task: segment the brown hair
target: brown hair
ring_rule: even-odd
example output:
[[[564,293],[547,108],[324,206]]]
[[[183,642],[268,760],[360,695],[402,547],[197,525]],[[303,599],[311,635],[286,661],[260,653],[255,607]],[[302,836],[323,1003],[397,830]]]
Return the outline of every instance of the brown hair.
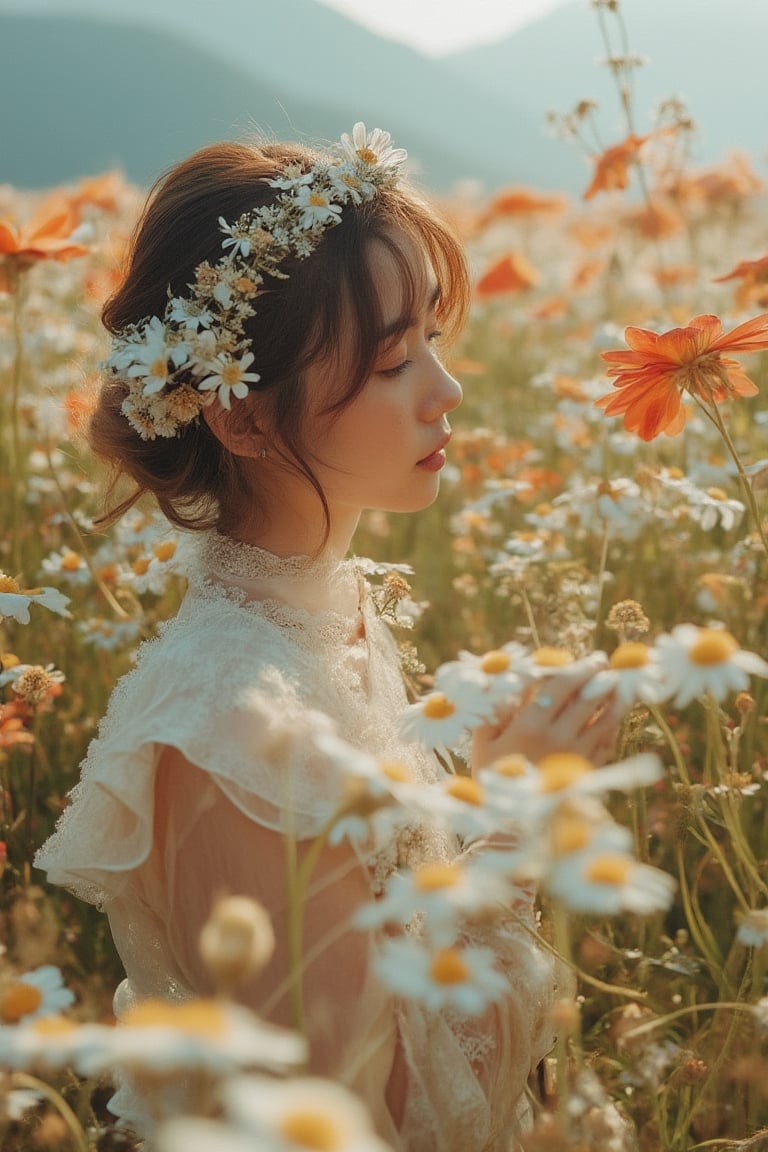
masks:
[[[324,494],[308,462],[304,433],[304,370],[317,359],[331,356],[338,349],[342,323],[347,323],[353,346],[349,386],[330,409],[341,412],[361,390],[380,352],[382,323],[378,298],[368,264],[367,245],[374,239],[385,245],[401,271],[403,283],[402,330],[407,328],[419,291],[399,234],[415,242],[427,253],[439,286],[438,321],[449,339],[466,319],[470,283],[460,242],[419,193],[401,183],[395,188],[381,187],[370,201],[345,206],[340,224],[329,229],[309,258],[286,260],[280,268],[289,278],[274,280],[259,298],[257,314],[247,323],[261,380],[255,387],[269,398],[271,425],[281,445],[285,463],[301,472],[319,495],[328,531],[328,509]],[[169,171],[155,184],[134,234],[125,278],[103,309],[102,320],[111,333],[164,312],[169,293],[184,295],[198,265],[221,259],[220,216],[231,222],[247,211],[271,201],[276,193],[265,181],[283,174],[288,165],[299,165],[304,172],[326,156],[292,143],[221,143],[201,149]],[[113,466],[107,499],[113,498],[120,478],[127,475],[136,484],[133,492],[110,509],[98,523],[110,524],[149,491],[166,517],[180,528],[232,530],[247,503],[258,510],[259,493],[253,491],[253,463],[225,449],[203,419],[186,426],[178,437],[142,440],[120,411],[125,392],[121,382],[106,379],[87,432],[92,450]]]

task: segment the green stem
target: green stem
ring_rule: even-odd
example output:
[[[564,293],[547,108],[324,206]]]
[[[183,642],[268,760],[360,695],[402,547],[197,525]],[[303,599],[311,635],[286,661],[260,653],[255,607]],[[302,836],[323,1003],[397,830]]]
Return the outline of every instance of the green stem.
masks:
[[[710,405],[694,394],[694,398],[704,414],[717,429],[737,469],[741,487],[764,550],[768,555],[768,542],[752,486],[743,466],[742,462],[722,417],[718,405],[714,400],[710,389]]]
[[[557,1034],[555,1051],[557,1072],[557,1114],[561,1136],[566,1142],[569,1129],[569,1111],[568,1107],[569,1089],[568,1033],[566,1028],[560,1027]],[[561,958],[571,967],[571,948],[567,909],[559,902],[554,905],[553,917],[555,948]]]
[[[90,1152],[87,1140],[75,1114],[60,1094],[48,1084],[31,1075],[21,1072],[13,1072],[11,1078],[11,1083],[16,1087],[30,1089],[39,1093],[47,1099],[59,1113],[64,1121],[70,1133],[74,1147],[80,1152]]]
[[[22,458],[19,419],[19,402],[23,366],[22,293],[23,279],[17,266],[11,261],[9,276],[13,301],[12,325],[13,339],[13,359],[11,379],[11,397],[10,416],[11,438],[11,460],[10,483],[12,507],[12,519],[13,575],[20,575],[23,569],[23,557],[21,533]]]
[[[666,739],[673,756],[678,775],[683,783],[690,786],[691,782],[689,774],[678,743],[666,719],[660,709],[654,704],[646,703],[647,708]]]

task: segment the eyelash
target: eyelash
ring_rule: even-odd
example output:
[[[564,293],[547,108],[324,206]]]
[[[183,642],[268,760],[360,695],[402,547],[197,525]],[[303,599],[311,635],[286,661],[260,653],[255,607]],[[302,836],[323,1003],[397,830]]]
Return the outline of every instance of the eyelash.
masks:
[[[385,378],[390,379],[396,378],[400,376],[411,366],[412,362],[410,359],[406,359],[401,364],[397,365],[392,368],[380,371],[379,374]],[[428,340],[432,342],[440,338],[442,331],[435,331],[429,335]]]

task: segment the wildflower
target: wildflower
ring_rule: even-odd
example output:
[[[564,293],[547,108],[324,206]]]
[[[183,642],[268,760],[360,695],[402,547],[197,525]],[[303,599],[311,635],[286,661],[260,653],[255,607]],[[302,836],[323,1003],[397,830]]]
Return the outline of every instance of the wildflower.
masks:
[[[55,687],[63,682],[65,678],[64,673],[55,669],[52,664],[45,667],[38,665],[17,665],[12,671],[15,675],[12,681],[12,689],[27,705],[36,705],[42,702],[52,691]]]
[[[367,132],[363,122],[358,122],[354,125],[351,139],[348,133],[341,134],[342,149],[353,162],[359,162],[368,167],[397,167],[407,159],[406,149],[391,147],[391,134],[378,128]]]
[[[36,216],[20,229],[5,220],[0,220],[0,262],[5,258],[27,264],[43,259],[62,261],[87,254],[88,249],[76,241],[74,235],[78,225],[77,217],[70,206],[47,215]]]
[[[70,598],[62,594],[59,590],[49,587],[22,589],[16,580],[0,572],[0,623],[5,618],[9,617],[24,625],[30,622],[29,608],[31,604],[39,604],[60,616],[72,618],[66,606],[70,603]]]
[[[81,554],[70,549],[65,548],[60,551],[54,551],[44,558],[41,565],[43,572],[49,575],[58,575],[67,582],[76,585],[85,585],[91,580],[91,574],[85,559]]]
[[[737,288],[735,300],[738,307],[743,308],[756,305],[760,307],[768,306],[768,255],[755,260],[741,262],[727,274],[713,278],[713,282],[720,283],[735,279],[742,281]]]
[[[768,313],[764,313],[723,335],[721,321],[713,315],[695,316],[686,327],[659,334],[641,328],[629,327],[624,332],[630,350],[602,352],[601,357],[612,366],[607,370],[619,392],[600,397],[595,403],[609,415],[623,414],[625,429],[637,433],[643,440],[651,440],[661,433],[676,435],[684,428],[685,418],[682,397],[685,392],[705,403],[718,403],[730,396],[747,396],[756,394],[758,389],[745,374],[737,361],[722,356],[723,352],[750,352],[768,348]]]
[[[60,969],[49,965],[30,971],[5,987],[0,995],[0,1019],[5,1024],[18,1024],[20,1020],[28,1021],[56,1015],[73,1003],[75,998],[73,992],[64,986]]]
[[[630,134],[622,142],[607,149],[595,158],[595,169],[592,180],[584,195],[585,200],[591,199],[601,191],[623,190],[628,186],[630,165],[636,162],[641,149],[650,137]]]
[[[423,915],[425,932],[433,945],[447,946],[456,938],[459,918],[477,913],[503,902],[507,893],[507,887],[495,871],[491,872],[482,857],[469,864],[429,862],[410,872],[394,872],[388,882],[383,897],[361,908],[355,918],[356,926],[362,928],[378,927],[387,924],[409,923],[419,914]]]
[[[479,222],[481,227],[499,218],[522,217],[540,213],[559,213],[565,208],[565,199],[561,196],[544,194],[525,187],[510,187],[502,190],[495,195]]]
[[[435,950],[426,947],[413,940],[402,938],[385,940],[374,967],[380,979],[398,995],[421,1001],[429,1010],[439,1011],[449,1007],[465,1015],[480,1015],[490,1003],[500,1000],[509,993],[509,985],[505,976],[494,967],[495,953],[490,948],[470,947],[452,947]]]
[[[247,352],[238,360],[234,359],[227,353],[220,353],[210,366],[211,374],[201,381],[198,387],[200,391],[217,390],[219,401],[223,407],[229,410],[231,406],[231,394],[240,399],[246,398],[249,391],[248,382],[257,383],[260,379],[260,374],[245,371],[255,359],[253,352]]]
[[[664,910],[671,904],[676,884],[672,877],[662,870],[638,862],[625,852],[604,850],[597,835],[593,840],[582,850],[564,855],[547,876],[546,885],[551,896],[560,901],[573,911],[594,913],[600,915],[614,915],[624,911],[645,915]]]
[[[479,298],[488,298],[502,294],[518,293],[533,287],[538,281],[538,274],[523,253],[513,251],[502,255],[485,271],[476,284],[476,292]]]
[[[617,632],[623,641],[635,640],[650,630],[650,621],[637,601],[630,599],[615,603],[609,611],[605,623],[607,629]]]
[[[486,714],[478,710],[477,702],[475,698],[465,704],[452,701],[444,692],[435,691],[416,703],[406,707],[401,715],[401,733],[406,740],[419,741],[430,748],[455,746],[466,730],[483,722]]]
[[[306,1046],[302,1037],[285,1029],[263,1022],[246,1008],[220,1000],[196,999],[180,1002],[147,999],[136,1003],[123,1015],[111,1041],[81,1058],[80,1069],[90,1075],[104,1072],[115,1066],[161,1072],[186,1069],[204,1069],[221,1074],[257,1066],[276,1071],[284,1071],[302,1063],[306,1055]]]
[[[655,649],[639,641],[628,641],[618,646],[609,658],[609,667],[601,670],[581,689],[582,698],[591,699],[615,691],[620,701],[628,707],[639,701],[653,703],[663,700],[669,693],[662,671],[658,654]]]
[[[303,1077],[280,1081],[243,1076],[231,1080],[222,1088],[222,1095],[228,1116],[247,1133],[265,1139],[265,1146],[276,1152],[296,1152],[300,1149],[322,1149],[328,1152],[386,1152],[388,1147],[376,1136],[371,1119],[363,1103],[340,1083],[313,1077]]]
[[[708,693],[719,701],[731,692],[749,689],[749,674],[768,677],[768,663],[754,653],[741,649],[733,636],[724,628],[700,628],[691,624],[682,624],[675,627],[670,634],[663,634],[656,639],[656,646],[663,675],[668,684],[668,695],[674,695],[673,706],[679,708],[687,706],[691,701]]]
[[[219,991],[226,994],[259,972],[269,960],[274,950],[275,940],[270,918],[263,906],[254,900],[241,896],[230,896],[218,900],[200,935],[199,948],[204,962],[213,976]]]
[[[522,688],[522,681],[515,671],[513,662],[525,654],[525,648],[513,642],[479,656],[464,651],[459,654],[458,660],[444,663],[437,670],[435,677],[435,688],[451,698],[459,699],[482,715],[490,718],[498,705],[510,702]]]

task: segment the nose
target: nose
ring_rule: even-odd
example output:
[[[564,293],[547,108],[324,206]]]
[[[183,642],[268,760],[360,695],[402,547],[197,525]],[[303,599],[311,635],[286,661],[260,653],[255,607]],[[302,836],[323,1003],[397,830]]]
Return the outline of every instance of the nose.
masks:
[[[435,361],[437,373],[431,389],[426,407],[426,419],[430,421],[437,419],[457,408],[461,404],[463,397],[463,391],[459,382],[439,362]]]

